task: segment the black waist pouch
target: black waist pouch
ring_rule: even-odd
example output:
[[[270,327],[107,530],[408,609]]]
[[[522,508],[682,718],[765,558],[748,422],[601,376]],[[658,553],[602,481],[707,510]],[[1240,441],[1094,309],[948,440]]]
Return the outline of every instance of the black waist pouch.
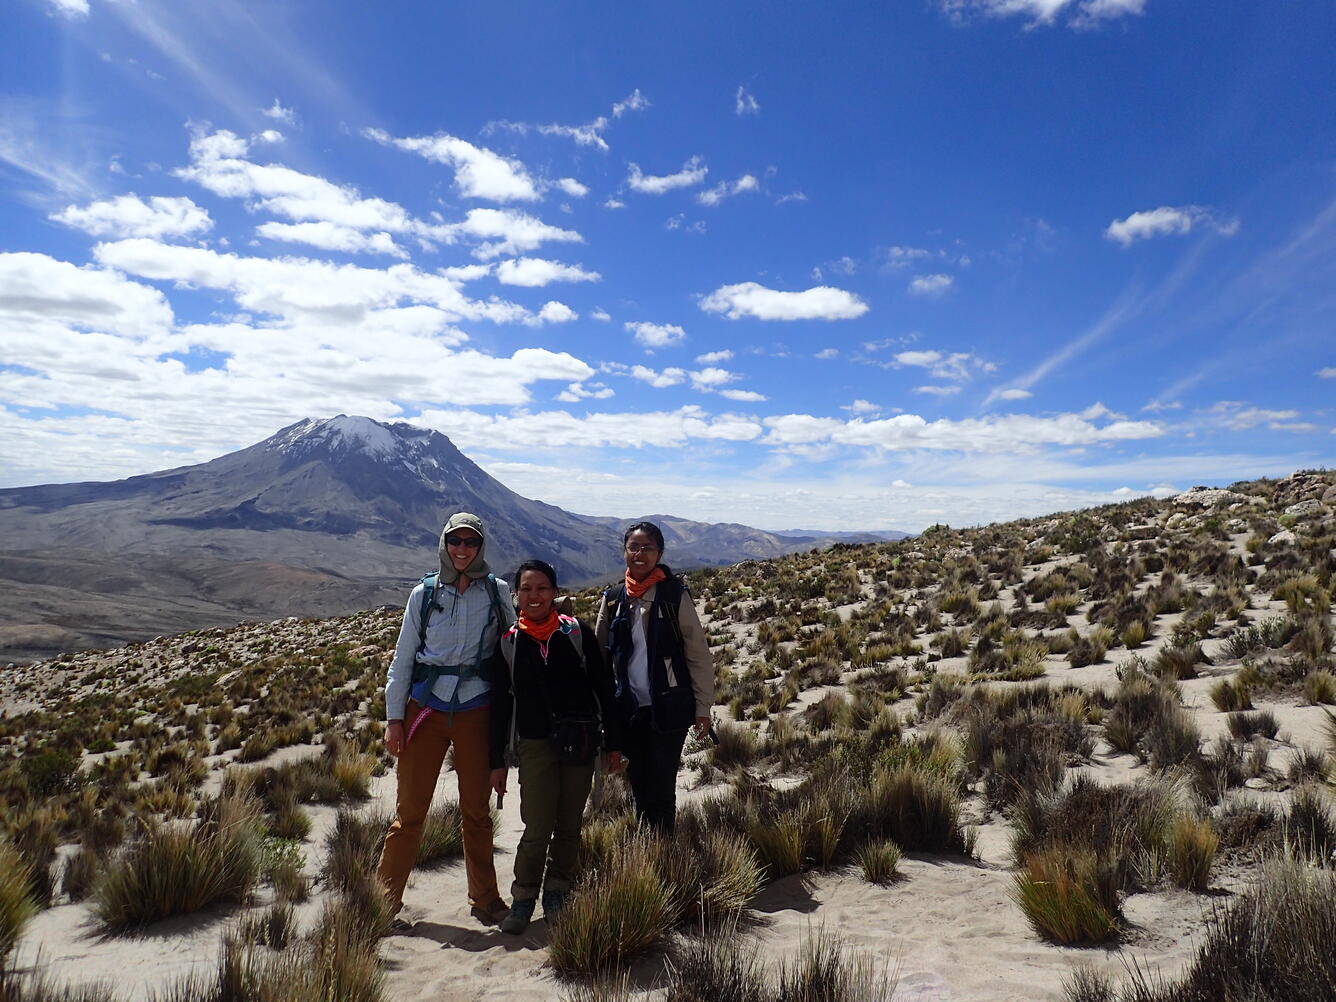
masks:
[[[571,713],[555,717],[551,720],[550,742],[558,761],[564,764],[575,765],[589,764],[601,750],[602,736],[599,718],[594,714]]]

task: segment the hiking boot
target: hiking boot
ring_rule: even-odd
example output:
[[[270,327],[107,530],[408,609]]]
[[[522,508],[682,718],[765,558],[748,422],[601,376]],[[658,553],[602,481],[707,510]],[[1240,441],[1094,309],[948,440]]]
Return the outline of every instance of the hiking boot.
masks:
[[[499,898],[493,902],[483,905],[474,905],[471,909],[471,915],[485,924],[497,924],[508,916],[509,910],[503,901]]]
[[[566,901],[566,891],[548,890],[543,893],[542,898],[544,917],[550,922],[564,909]]]
[[[534,899],[514,900],[508,914],[500,921],[500,930],[506,933],[516,935],[524,932],[532,919],[536,903]]]

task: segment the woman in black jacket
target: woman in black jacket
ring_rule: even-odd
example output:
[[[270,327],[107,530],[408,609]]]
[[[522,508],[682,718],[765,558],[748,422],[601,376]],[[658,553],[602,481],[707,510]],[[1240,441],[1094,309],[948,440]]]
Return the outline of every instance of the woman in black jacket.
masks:
[[[621,767],[619,716],[613,710],[613,682],[592,628],[556,611],[557,580],[555,570],[542,560],[529,560],[520,566],[514,580],[519,609],[518,622],[500,641],[510,671],[493,681],[490,723],[491,782],[498,795],[505,793],[508,763],[519,764],[521,818],[526,828],[515,853],[511,911],[501,923],[503,932],[522,933],[531,920],[541,888],[544,914],[549,920],[560,911],[575,875],[583,810],[590,791],[600,745],[607,753],[607,772],[614,772]]]

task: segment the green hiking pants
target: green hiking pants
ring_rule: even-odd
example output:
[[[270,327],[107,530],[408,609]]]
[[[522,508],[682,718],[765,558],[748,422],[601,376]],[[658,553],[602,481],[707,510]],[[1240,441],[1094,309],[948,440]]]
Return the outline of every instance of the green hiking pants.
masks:
[[[511,895],[514,900],[535,900],[544,886],[544,872],[546,868],[546,891],[567,892],[575,878],[583,812],[591,787],[597,759],[581,765],[567,765],[559,762],[548,740],[519,738],[518,745],[521,819],[526,827],[516,850]]]

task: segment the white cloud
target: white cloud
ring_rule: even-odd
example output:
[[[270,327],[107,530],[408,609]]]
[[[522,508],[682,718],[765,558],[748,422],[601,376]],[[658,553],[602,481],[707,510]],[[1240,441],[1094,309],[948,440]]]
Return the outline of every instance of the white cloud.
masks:
[[[956,20],[963,21],[974,15],[997,17],[1020,16],[1028,18],[1031,26],[1053,24],[1064,14],[1068,24],[1076,28],[1091,28],[1119,17],[1142,14],[1146,0],[940,0],[942,8]]]
[[[719,395],[725,398],[738,402],[765,402],[768,398],[764,395],[755,391],[739,389],[724,389],[719,391]]]
[[[1277,410],[1255,407],[1240,401],[1219,401],[1205,412],[1211,421],[1234,431],[1246,430],[1265,424],[1272,430],[1309,430],[1312,426],[1304,425],[1297,428],[1287,423],[1298,417],[1299,411],[1291,409]]]
[[[1167,235],[1186,235],[1196,228],[1209,228],[1222,235],[1231,236],[1238,231],[1239,223],[1237,219],[1218,220],[1208,209],[1193,205],[1178,207],[1161,206],[1155,209],[1135,212],[1124,219],[1111,222],[1105,230],[1106,237],[1128,248],[1134,241]]]
[[[1316,374],[1319,378],[1330,379],[1336,379],[1336,367],[1326,367],[1317,371]]]
[[[750,317],[765,320],[853,319],[862,315],[868,311],[868,305],[855,294],[828,286],[818,286],[799,292],[772,290],[752,281],[721,287],[702,299],[699,304],[702,311],[723,314],[731,319]]]
[[[641,111],[651,106],[649,100],[643,96],[640,90],[636,88],[633,93],[623,100],[615,103],[612,108],[612,114],[614,118],[619,118],[624,114],[630,111]]]
[[[1001,390],[996,393],[996,398],[1003,400],[1023,400],[1033,397],[1033,392],[1018,388],[1009,388]]]
[[[90,9],[88,0],[48,0],[49,5],[53,12],[71,19],[89,16]]]
[[[835,348],[826,348],[817,352],[814,357],[823,360],[830,360],[839,357],[839,350]]]
[[[961,391],[962,387],[956,383],[952,385],[922,385],[913,388],[912,392],[919,394],[943,397],[950,396],[957,394]]]
[[[855,399],[852,403],[841,407],[841,409],[847,411],[851,414],[857,416],[863,416],[875,414],[880,412],[881,408],[877,405],[863,399]]]
[[[737,89],[735,97],[735,112],[738,116],[753,115],[759,114],[760,107],[755,97],[744,88],[741,84]]]
[[[229,291],[243,309],[301,321],[344,325],[355,330],[369,312],[421,304],[439,313],[442,323],[472,318],[514,323],[530,316],[523,308],[496,298],[483,302],[468,299],[459,289],[460,278],[444,274],[425,273],[404,262],[379,269],[300,258],[259,258],[137,239],[96,245],[94,255],[101,263],[145,278]]]
[[[31,361],[7,339],[19,332],[51,324],[82,330],[105,332],[133,338],[165,337],[173,325],[173,312],[161,291],[130,280],[115,272],[88,267],[81,268],[36,252],[0,253],[0,327],[6,331],[6,357],[10,362]]]
[[[631,189],[644,194],[661,195],[674,189],[693,186],[702,182],[709,171],[700,156],[694,156],[683,165],[682,169],[673,174],[660,176],[645,176],[637,164],[631,162],[626,183]]]
[[[555,182],[555,186],[563,192],[571,197],[580,198],[584,197],[589,193],[589,188],[574,178],[560,178]]]
[[[657,324],[649,322],[626,322],[624,326],[626,330],[633,333],[636,341],[647,349],[653,349],[667,347],[679,343],[685,339],[686,335],[682,327],[669,324]]]
[[[610,197],[603,203],[603,207],[610,210],[625,209],[625,203],[615,198]]]
[[[959,352],[947,354],[934,350],[907,350],[894,354],[892,365],[923,368],[928,369],[933,378],[956,381],[964,381],[970,379],[975,373],[990,373],[996,370],[997,365],[971,353]]]
[[[281,104],[278,98],[275,98],[271,106],[267,109],[263,109],[261,113],[267,117],[291,126],[295,126],[296,122],[296,115],[294,109],[285,107]]]
[[[534,326],[570,322],[578,318],[578,314],[566,304],[556,301],[548,301],[540,309],[536,316],[525,320],[526,325]]]
[[[732,182],[721,182],[712,188],[697,194],[697,200],[700,204],[708,206],[716,206],[725,199],[746,192],[754,192],[759,190],[759,183],[753,175],[745,174]]]
[[[954,421],[945,419],[929,422],[917,415],[905,414],[878,420],[818,418],[810,415],[789,414],[764,419],[767,429],[766,444],[781,446],[829,443],[854,447],[873,447],[889,451],[946,450],[974,453],[1024,454],[1046,445],[1077,446],[1154,438],[1163,435],[1163,428],[1152,422],[1112,422],[1100,427],[1071,413],[1045,417],[1018,415]]]
[[[705,220],[699,220],[687,224],[685,214],[679,213],[667,219],[664,224],[664,229],[668,231],[680,231],[686,233],[704,234],[707,228]]]
[[[96,236],[160,238],[191,235],[209,230],[214,224],[207,211],[185,197],[150,197],[147,202],[132,193],[78,207],[71,205],[49,218]]]
[[[279,131],[272,129],[267,129],[262,131],[254,136],[255,141],[271,144],[276,144],[285,141],[285,136]]]
[[[596,308],[589,313],[589,316],[593,319],[602,322],[606,322],[611,321],[612,318],[610,314],[601,308]]]
[[[776,199],[775,204],[778,205],[788,202],[804,202],[808,200],[808,196],[800,190],[796,190],[787,194],[781,196]]]
[[[518,210],[504,209],[476,208],[468,211],[464,221],[435,227],[430,234],[452,242],[460,236],[485,240],[474,251],[475,256],[483,261],[505,254],[521,254],[535,249],[546,242],[583,242],[583,237],[577,232],[554,227]]]
[[[429,136],[394,138],[381,129],[369,128],[363,134],[374,141],[420,155],[427,160],[453,168],[456,187],[462,196],[499,202],[522,201],[537,201],[541,196],[537,184],[520,162],[445,133]]]
[[[604,366],[604,370],[615,374],[627,376],[646,383],[655,388],[666,388],[684,383],[687,378],[687,371],[681,368],[673,367],[657,370],[647,366],[639,365],[627,366],[616,363],[611,363]]]
[[[588,399],[608,399],[615,395],[615,390],[601,383],[586,384],[582,383],[572,383],[566,389],[556,396],[557,400],[563,402],[576,402]]]
[[[711,365],[732,359],[735,356],[732,350],[725,349],[699,355],[694,359],[698,364],[707,365]]]
[[[405,260],[409,254],[396,243],[391,235],[383,231],[370,233],[326,221],[287,224],[270,221],[262,224],[255,229],[258,234],[268,239],[292,243],[302,243],[322,249],[352,253],[370,253],[385,254]]]
[[[588,448],[607,446],[634,448],[649,446],[669,448],[682,446],[695,439],[744,442],[757,440],[765,431],[756,420],[731,414],[709,415],[700,406],[688,405],[671,412],[593,413],[580,417],[561,411],[491,417],[464,410],[425,410],[413,423],[441,429],[461,448],[534,448],[565,447]]]
[[[914,262],[934,257],[933,253],[927,249],[895,245],[888,248],[886,254],[886,267],[893,269],[901,269],[911,266]]]
[[[575,282],[596,282],[602,280],[599,273],[585,270],[580,266],[542,259],[525,257],[503,261],[496,266],[497,279],[504,284],[528,287],[540,287],[556,281]]]
[[[602,115],[583,125],[567,125],[559,124],[531,125],[523,122],[501,121],[489,122],[482,131],[487,134],[500,129],[526,134],[531,128],[542,135],[570,138],[579,145],[591,146],[606,152],[610,148],[603,134],[611,124],[608,117]],[[637,88],[627,99],[613,104],[611,111],[613,120],[631,111],[639,111],[650,107],[650,103]]]
[[[954,280],[952,276],[941,273],[917,276],[909,283],[908,290],[911,294],[929,297],[941,296],[953,286]]]

